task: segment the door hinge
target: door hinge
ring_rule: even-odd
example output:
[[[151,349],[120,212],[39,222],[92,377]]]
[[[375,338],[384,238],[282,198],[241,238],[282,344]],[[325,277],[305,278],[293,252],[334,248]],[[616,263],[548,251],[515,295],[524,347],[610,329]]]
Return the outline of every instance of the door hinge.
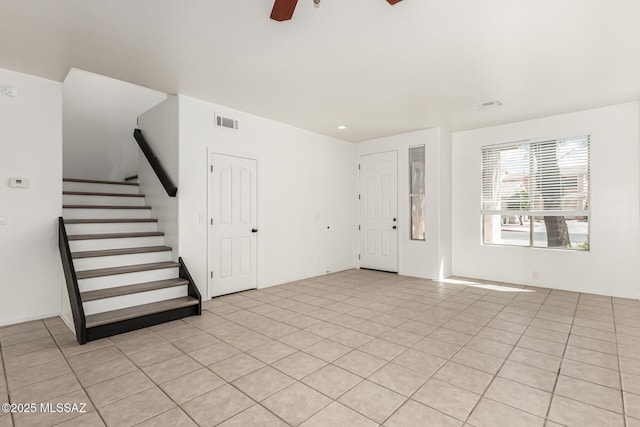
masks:
[[[211,172],[213,172],[213,168],[212,164],[210,168]]]
[[[359,224],[358,226],[358,230],[361,230],[361,226]]]
[[[210,224],[213,225],[213,220],[211,217],[210,222]]]
[[[361,168],[361,166],[359,163],[358,165],[358,170],[362,169]]]
[[[361,259],[361,255],[359,253],[358,257],[359,261]]]
[[[213,278],[213,273],[211,270],[210,275],[210,277]]]
[[[360,200],[361,200],[361,196],[359,193],[358,198]]]

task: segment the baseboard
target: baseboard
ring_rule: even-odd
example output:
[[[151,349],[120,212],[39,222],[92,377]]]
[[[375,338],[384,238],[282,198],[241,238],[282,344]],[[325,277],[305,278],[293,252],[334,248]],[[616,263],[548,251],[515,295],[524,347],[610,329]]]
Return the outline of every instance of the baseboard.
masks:
[[[8,319],[0,319],[0,327],[23,323],[36,320],[40,320],[52,317],[56,317],[60,315],[60,311],[56,311],[58,312],[47,313],[39,315],[20,317]]]
[[[348,266],[350,267],[345,267],[328,273],[326,272],[322,272],[315,274],[308,275],[294,276],[294,278],[290,278],[283,282],[276,282],[258,283],[256,290],[257,289],[263,289],[271,287],[304,280],[327,275],[341,272],[359,268],[354,266]]]
[[[484,277],[472,277],[471,275],[465,274],[454,273],[450,276],[466,278],[472,280],[480,280],[494,282],[499,285],[504,285],[508,286],[510,284],[525,286],[532,288],[538,288],[562,291],[566,291],[580,293],[603,296],[627,299],[640,300],[640,298],[632,295],[627,295],[616,293],[612,293],[608,291],[599,289],[591,289],[587,290],[575,287],[544,283],[532,283],[531,281],[525,282],[516,281]]]

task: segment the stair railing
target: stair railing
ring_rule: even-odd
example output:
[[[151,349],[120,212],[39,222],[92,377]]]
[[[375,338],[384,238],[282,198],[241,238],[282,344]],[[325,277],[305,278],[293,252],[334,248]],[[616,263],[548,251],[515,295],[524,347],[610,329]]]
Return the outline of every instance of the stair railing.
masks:
[[[177,188],[173,183],[162,165],[153,152],[143,135],[141,129],[134,129],[134,137],[155,173],[162,184],[165,190],[170,197],[175,197],[177,193]],[[201,314],[202,299],[201,295],[182,258],[180,256],[178,260],[180,265],[179,270],[179,277],[188,280],[188,294],[190,297],[197,298],[199,302],[197,309],[197,315]]]
[[[177,193],[177,188],[173,183],[171,179],[157,157],[156,157],[147,141],[144,137],[140,129],[134,129],[134,137],[148,161],[167,193],[171,197],[175,197]]]
[[[183,257],[179,257],[178,261],[180,265],[179,270],[179,277],[183,279],[188,280],[188,294],[190,297],[198,299],[199,303],[197,307],[197,315],[201,315],[202,303],[202,298],[200,293],[182,258]]]
[[[81,299],[80,292],[68,240],[63,218],[59,217],[59,234],[58,238],[59,248],[71,309],[75,327],[76,337],[79,344],[85,344],[87,340],[86,319]]]

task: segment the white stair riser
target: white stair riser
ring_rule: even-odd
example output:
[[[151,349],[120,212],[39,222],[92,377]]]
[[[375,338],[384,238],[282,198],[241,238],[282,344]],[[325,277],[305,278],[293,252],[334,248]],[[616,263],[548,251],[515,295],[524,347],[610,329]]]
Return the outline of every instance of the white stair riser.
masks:
[[[63,191],[71,191],[94,192],[114,193],[139,194],[139,187],[130,185],[104,184],[91,183],[71,182],[63,181]]]
[[[133,222],[131,223],[97,223],[75,224],[66,224],[65,227],[68,235],[79,234],[117,233],[138,232],[147,232],[158,231],[158,227],[157,222]]]
[[[183,285],[176,287],[161,289],[133,294],[92,301],[83,303],[85,315],[89,315],[109,311],[150,303],[181,297],[188,296],[188,289],[187,285]]]
[[[138,247],[149,246],[160,246],[164,245],[164,236],[153,236],[151,237],[134,237],[128,238],[106,239],[80,240],[75,240],[69,241],[71,252],[113,249]]]
[[[67,195],[63,195],[63,204],[68,205],[100,205],[123,206],[144,206],[145,202],[145,197],[129,197],[107,196],[81,195]]]
[[[74,259],[74,266],[76,271],[115,267],[130,265],[151,263],[158,262],[171,261],[172,251],[163,251],[161,252],[149,252],[145,253],[98,257]]]
[[[83,292],[128,285],[162,280],[178,278],[178,267],[155,270],[151,270],[139,272],[105,276],[78,280],[79,290]]]
[[[72,208],[66,208],[62,210],[64,219],[115,219],[138,218],[151,218],[151,209],[94,209]]]

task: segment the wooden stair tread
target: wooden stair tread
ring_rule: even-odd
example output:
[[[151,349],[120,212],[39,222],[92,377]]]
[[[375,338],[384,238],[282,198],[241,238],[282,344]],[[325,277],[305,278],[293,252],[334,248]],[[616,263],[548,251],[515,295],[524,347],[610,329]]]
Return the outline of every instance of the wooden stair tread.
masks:
[[[103,289],[93,291],[81,292],[81,298],[84,303],[85,302],[107,298],[155,290],[173,287],[186,285],[190,282],[181,278],[171,279],[140,283]]]
[[[88,270],[77,271],[76,276],[77,280],[99,277],[131,273],[161,269],[170,268],[176,268],[180,266],[180,264],[175,262],[168,261],[162,262],[143,264],[139,264],[115,267],[104,268]]]
[[[110,196],[117,197],[134,197],[141,198],[146,196],[143,194],[139,194],[117,193],[95,192],[73,191],[63,191],[63,195],[69,195],[92,196],[107,196],[112,197]]]
[[[139,186],[139,183],[135,183],[123,181],[111,181],[99,180],[81,179],[67,178],[63,178],[63,182],[71,182],[90,183],[103,184],[122,185],[126,185]]]
[[[158,218],[126,218],[122,219],[118,218],[105,218],[103,219],[65,219],[64,222],[66,224],[80,224],[103,223],[126,223],[149,222],[158,222]]]
[[[134,254],[157,252],[171,251],[173,248],[166,246],[147,246],[145,247],[123,248],[115,249],[72,252],[72,258],[75,259],[99,257],[110,256]]]
[[[119,205],[121,206],[115,205],[63,205],[63,208],[68,209],[151,209],[151,206],[135,206]]]
[[[165,234],[162,232],[154,231],[152,232],[138,232],[116,233],[110,233],[88,234],[68,235],[68,241],[84,240],[107,239],[124,238],[147,237],[163,236]]]
[[[172,299],[153,303],[130,307],[122,309],[86,316],[86,327],[89,328],[131,319],[157,313],[199,304],[198,299],[191,297],[182,297],[180,298]]]

